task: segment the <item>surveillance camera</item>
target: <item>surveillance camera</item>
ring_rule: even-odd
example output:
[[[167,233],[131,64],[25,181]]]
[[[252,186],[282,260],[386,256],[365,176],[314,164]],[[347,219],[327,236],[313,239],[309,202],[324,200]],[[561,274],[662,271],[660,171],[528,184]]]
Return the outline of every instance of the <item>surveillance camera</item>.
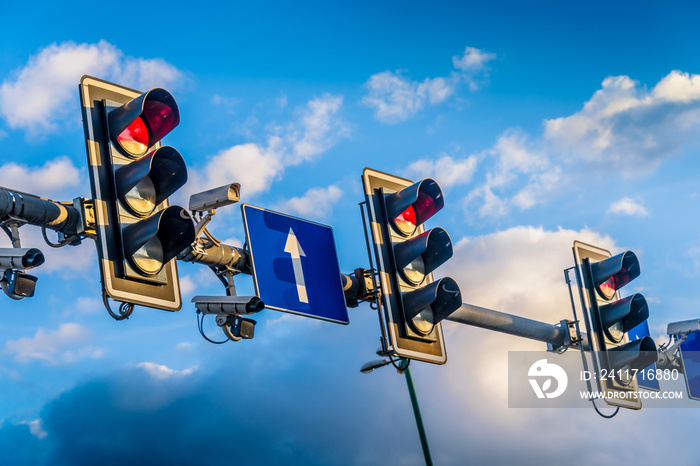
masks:
[[[34,276],[11,269],[6,269],[0,281],[0,285],[7,296],[15,300],[19,300],[25,297],[33,297],[38,278]]]
[[[226,185],[206,191],[194,194],[190,196],[189,206],[189,210],[193,212],[205,212],[234,203],[239,201],[240,191],[240,183],[235,183]]]
[[[221,326],[223,331],[227,338],[233,341],[238,341],[242,339],[254,339],[254,328],[256,324],[255,320],[243,318],[238,315],[234,316],[217,316],[217,325]]]
[[[44,255],[38,248],[0,248],[0,269],[27,269],[39,266],[44,263]]]
[[[700,330],[700,319],[694,319],[690,320],[672,323],[668,323],[667,331],[668,335],[686,335],[690,333],[696,332]]]
[[[192,301],[197,309],[204,314],[229,315],[249,315],[261,311],[265,306],[258,296],[195,296]]]

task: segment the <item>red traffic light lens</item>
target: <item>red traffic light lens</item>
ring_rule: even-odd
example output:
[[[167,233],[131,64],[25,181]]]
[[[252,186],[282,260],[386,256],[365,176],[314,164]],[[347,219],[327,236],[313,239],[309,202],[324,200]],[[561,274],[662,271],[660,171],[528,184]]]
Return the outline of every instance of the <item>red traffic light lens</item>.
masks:
[[[607,300],[611,299],[613,297],[616,290],[615,277],[613,276],[598,286],[598,290],[602,297]]]
[[[436,204],[436,198],[424,192],[419,191],[417,201],[413,204],[416,214],[416,216],[423,219],[427,219],[431,217],[438,211],[442,208],[442,204],[438,207]],[[442,201],[441,193],[439,199]]]
[[[143,117],[145,118],[150,129],[151,134],[154,140],[160,140],[172,130],[179,122],[179,118],[171,106],[164,102],[156,100],[146,100],[144,103]]]
[[[146,153],[148,149],[156,144],[166,135],[179,124],[179,110],[175,101],[171,94],[163,89],[157,88],[149,91],[119,107],[110,110],[108,115],[110,136],[112,140],[124,154],[132,158],[140,157]]]
[[[146,152],[148,148],[149,136],[148,130],[144,121],[138,116],[122,133],[117,136],[117,140],[123,150],[132,155],[140,155]]]
[[[393,224],[398,228],[400,232],[406,235],[411,235],[416,230],[417,224],[416,216],[416,212],[413,206],[409,206],[408,208],[404,210],[401,214],[394,219]]]
[[[409,236],[413,234],[418,226],[425,220],[433,216],[442,206],[437,207],[435,198],[429,194],[419,191],[417,196],[417,200],[394,219],[393,223],[400,233],[404,235]]]

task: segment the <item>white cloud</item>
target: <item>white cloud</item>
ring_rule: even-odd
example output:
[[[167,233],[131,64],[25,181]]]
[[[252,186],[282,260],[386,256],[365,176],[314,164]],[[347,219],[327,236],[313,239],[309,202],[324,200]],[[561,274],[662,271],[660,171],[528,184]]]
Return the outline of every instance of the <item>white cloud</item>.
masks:
[[[343,104],[343,96],[326,94],[324,96],[309,101],[306,106],[299,109],[295,112],[298,116],[297,121],[287,126],[280,137],[282,141],[286,142],[286,147],[281,150],[287,153],[285,162],[289,165],[294,165],[311,160],[326,151],[340,139],[349,136],[349,128],[345,121],[337,116]]]
[[[631,216],[642,217],[649,216],[649,212],[647,210],[643,205],[636,201],[630,198],[626,197],[612,204],[608,209],[608,213],[615,214],[619,214]]]
[[[43,423],[41,419],[37,419],[30,421],[24,421],[19,423],[29,426],[30,433],[36,437],[41,440],[47,437],[47,433],[43,427]]]
[[[476,90],[478,85],[474,75],[478,72],[486,70],[485,62],[495,58],[494,54],[486,53],[472,47],[466,47],[463,57],[453,57],[453,65],[458,71],[453,71],[446,77],[426,78],[422,81],[413,81],[407,78],[402,70],[381,72],[371,76],[364,86],[368,89],[367,95],[362,99],[362,103],[366,106],[374,109],[375,118],[385,123],[397,123],[409,119],[428,104],[435,105],[442,103],[452,95],[461,81],[469,82],[471,90]]]
[[[35,166],[31,167],[13,162],[9,162],[0,166],[0,186],[16,190],[35,194],[44,197],[49,197],[66,193],[68,188],[81,188],[86,182],[81,172],[68,157],[62,156],[45,162],[42,166]],[[76,197],[79,193],[74,191],[72,196]]]
[[[147,59],[127,57],[118,49],[104,40],[94,44],[68,42],[53,44],[39,50],[36,55],[30,57],[26,65],[14,73],[12,77],[5,79],[0,87],[0,113],[10,128],[26,130],[29,134],[35,134],[41,131],[55,131],[63,120],[70,114],[74,113],[77,96],[76,89],[81,77],[87,74],[110,80],[114,80],[128,86],[146,90],[157,85],[171,87],[183,79],[183,73],[173,66],[161,59]]]
[[[470,209],[473,203],[482,203],[478,213],[482,217],[500,217],[507,214],[514,207],[524,210],[545,201],[552,192],[556,192],[562,183],[563,175],[561,168],[551,162],[548,153],[529,140],[528,136],[519,130],[508,130],[501,135],[493,147],[484,154],[493,162],[483,184],[472,189],[465,199],[465,207]]]
[[[7,341],[5,345],[5,352],[12,354],[17,362],[26,363],[36,360],[53,365],[61,362],[68,363],[88,358],[100,358],[104,351],[89,346],[76,348],[76,346],[80,345],[91,339],[93,335],[92,331],[85,327],[75,323],[66,323],[60,325],[57,330],[46,330],[40,327],[32,338],[25,337],[20,339]]]
[[[337,185],[332,185],[326,188],[311,188],[302,197],[293,197],[277,205],[275,208],[280,211],[301,216],[305,218],[320,220],[325,218],[331,213],[334,206],[342,196],[342,191]]]
[[[191,342],[183,341],[185,342],[180,342],[176,344],[176,349],[182,351],[187,351],[191,350],[194,346]]]
[[[161,380],[176,377],[183,377],[188,376],[195,372],[198,368],[197,366],[182,370],[175,370],[163,365],[158,364],[151,362],[143,362],[136,365],[136,367],[140,368],[147,372],[153,378]]]
[[[282,176],[285,168],[313,160],[329,149],[341,139],[349,136],[349,126],[340,115],[344,97],[326,94],[309,102],[304,106],[294,110],[295,120],[285,125],[269,125],[270,133],[265,146],[254,143],[240,144],[221,151],[210,159],[203,169],[191,171],[191,181],[188,185],[188,192],[196,192],[217,187],[234,182],[242,182],[242,195],[251,196],[268,190],[271,184]]]
[[[455,68],[464,71],[478,71],[483,70],[486,66],[486,62],[496,59],[496,54],[485,52],[476,48],[467,46],[465,49],[464,53],[461,57],[457,56],[452,57],[453,64]]]
[[[570,307],[568,293],[563,277],[563,270],[573,265],[572,245],[575,239],[614,251],[617,247],[610,238],[586,229],[578,231],[559,228],[555,231],[546,230],[541,227],[517,226],[500,232],[473,238],[465,237],[455,242],[453,258],[439,269],[457,281],[461,288],[464,302],[507,312],[553,322],[570,317]]]
[[[189,188],[194,192],[201,191],[236,182],[243,183],[242,194],[250,196],[267,190],[274,179],[282,173],[284,167],[280,158],[280,154],[253,143],[247,143],[234,146],[223,150],[209,160],[204,169],[199,171],[191,170]]]
[[[473,155],[462,159],[456,160],[448,155],[443,155],[436,159],[422,159],[411,163],[402,174],[409,179],[421,179],[426,177],[430,177],[434,179],[440,184],[442,188],[448,189],[453,186],[470,183],[478,163],[478,157]]]
[[[698,143],[696,134],[700,125],[700,75],[672,71],[649,90],[627,76],[608,77],[578,113],[569,116],[544,121],[544,134],[534,138],[517,129],[506,130],[490,150],[481,166],[486,170],[485,181],[471,190],[465,200],[467,208],[478,203],[481,216],[504,216],[513,208],[526,209],[549,201],[569,186],[576,177],[602,178],[613,172],[627,177],[644,175],[654,170],[665,160]],[[611,207],[610,211],[639,216],[649,215],[646,209],[635,201],[623,200]]]
[[[607,77],[600,88],[584,106],[582,110],[570,116],[545,121],[545,140],[557,151],[571,160],[581,160],[607,171],[620,170],[625,176],[634,176],[651,172],[664,160],[680,152],[684,144],[694,140],[700,121],[700,76],[674,71],[665,77],[650,91],[626,76]]]
[[[454,92],[455,84],[454,79],[436,78],[427,78],[422,82],[410,81],[399,71],[394,72],[386,71],[372,75],[365,85],[368,89],[368,93],[362,100],[362,104],[375,109],[375,118],[386,123],[395,123],[407,120],[420,110],[428,103],[435,105],[441,103]]]

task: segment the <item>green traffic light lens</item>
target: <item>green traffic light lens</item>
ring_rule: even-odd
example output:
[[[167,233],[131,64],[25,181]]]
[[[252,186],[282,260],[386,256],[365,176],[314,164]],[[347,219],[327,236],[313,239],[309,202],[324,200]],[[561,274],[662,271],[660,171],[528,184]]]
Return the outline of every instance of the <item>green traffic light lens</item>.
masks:
[[[145,154],[148,148],[149,137],[149,133],[145,123],[141,117],[137,117],[122,133],[117,136],[117,141],[122,149],[130,156],[139,156]]]
[[[154,236],[134,253],[131,257],[132,263],[143,273],[149,276],[156,275],[163,268],[163,247],[158,237]]]
[[[141,180],[125,194],[123,199],[132,211],[138,215],[145,216],[150,214],[156,209],[156,189],[151,177],[146,177]]]

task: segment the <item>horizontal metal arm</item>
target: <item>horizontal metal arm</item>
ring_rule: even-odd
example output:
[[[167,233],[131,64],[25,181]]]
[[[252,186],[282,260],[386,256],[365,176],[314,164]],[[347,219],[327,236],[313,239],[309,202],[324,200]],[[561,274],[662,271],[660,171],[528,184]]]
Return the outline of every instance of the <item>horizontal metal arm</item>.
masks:
[[[10,216],[27,222],[33,225],[45,227],[63,233],[67,236],[76,235],[81,216],[75,207],[39,197],[34,195],[20,192],[0,187],[0,218]]]
[[[517,316],[464,303],[461,307],[448,316],[446,320],[474,326],[548,343],[557,348],[565,345],[567,331],[562,327]]]
[[[178,259],[187,262],[194,262],[206,265],[212,267],[224,269],[229,268],[245,274],[251,273],[248,253],[242,249],[221,243],[217,244],[206,238],[199,238],[194,244],[186,249],[178,255]]]

